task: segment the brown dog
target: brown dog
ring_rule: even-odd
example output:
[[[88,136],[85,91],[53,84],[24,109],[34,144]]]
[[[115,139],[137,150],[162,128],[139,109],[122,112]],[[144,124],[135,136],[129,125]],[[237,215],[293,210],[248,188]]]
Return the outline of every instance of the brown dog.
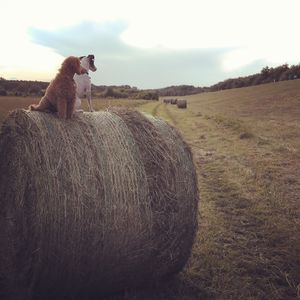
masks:
[[[42,111],[47,112],[58,113],[59,118],[68,119],[72,117],[75,109],[76,90],[76,86],[73,78],[75,73],[79,75],[86,73],[85,69],[81,67],[80,60],[78,57],[70,56],[64,60],[60,69],[56,76],[50,83],[46,90],[44,97],[43,96],[38,104],[33,104],[29,106],[29,110]]]

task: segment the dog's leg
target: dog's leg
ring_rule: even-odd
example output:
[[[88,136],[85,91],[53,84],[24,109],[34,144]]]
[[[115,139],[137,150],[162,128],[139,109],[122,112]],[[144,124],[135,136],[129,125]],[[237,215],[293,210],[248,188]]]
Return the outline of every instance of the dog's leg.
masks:
[[[83,114],[84,110],[83,112],[83,109],[80,109],[81,105],[81,99],[77,96],[79,95],[76,95],[75,106],[75,108],[74,115],[78,116],[82,114]]]
[[[66,119],[67,117],[67,103],[65,99],[61,100],[59,100],[57,104],[58,112],[58,114],[59,118]]]
[[[90,113],[91,112],[93,112],[94,111],[92,107],[91,92],[92,91],[88,91],[87,94],[87,99]]]
[[[75,99],[75,98],[71,100],[73,101],[69,101],[67,104],[66,113],[67,120],[68,119],[72,118],[73,115],[75,110]]]
[[[75,108],[76,112],[78,110],[80,110],[81,104],[81,99],[77,96],[79,95],[76,95],[75,104]]]

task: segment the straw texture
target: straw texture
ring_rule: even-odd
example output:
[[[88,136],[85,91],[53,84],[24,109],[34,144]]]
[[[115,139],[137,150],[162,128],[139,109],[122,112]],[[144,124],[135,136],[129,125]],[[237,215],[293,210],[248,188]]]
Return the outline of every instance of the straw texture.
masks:
[[[189,256],[197,227],[197,215],[198,195],[196,175],[190,150],[176,130],[165,122],[129,109],[113,108],[105,112],[88,113],[71,120],[64,121],[51,114],[20,110],[12,112],[2,126],[0,139],[0,299],[93,299],[105,294],[146,284],[151,284],[178,272],[183,268]]]

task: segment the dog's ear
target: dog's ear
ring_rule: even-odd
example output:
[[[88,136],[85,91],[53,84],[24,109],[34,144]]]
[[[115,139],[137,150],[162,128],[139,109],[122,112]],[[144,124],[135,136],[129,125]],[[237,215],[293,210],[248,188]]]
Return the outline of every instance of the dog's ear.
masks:
[[[79,58],[80,60],[84,58],[86,56],[80,56]]]
[[[66,58],[62,65],[61,71],[66,73],[70,73],[72,74],[76,73],[80,73],[80,61],[78,57],[71,56],[67,58]]]
[[[81,67],[80,60],[81,59],[75,58],[74,61],[74,65],[73,63],[74,69],[74,73],[80,74]]]

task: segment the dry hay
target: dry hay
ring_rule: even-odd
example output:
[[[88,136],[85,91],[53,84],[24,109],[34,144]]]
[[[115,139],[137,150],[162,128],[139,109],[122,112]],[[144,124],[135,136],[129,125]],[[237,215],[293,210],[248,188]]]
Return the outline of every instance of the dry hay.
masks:
[[[179,100],[177,102],[177,107],[180,108],[184,109],[187,108],[187,101],[183,99]]]
[[[176,105],[177,103],[177,99],[171,99],[171,104]]]
[[[87,113],[72,120],[63,121],[50,114],[20,110],[12,112],[3,125],[0,140],[0,281],[1,299],[90,299],[97,296],[136,286],[154,283],[180,271],[189,257],[197,226],[197,209],[198,197],[196,175],[190,150],[176,130],[162,121],[128,109],[111,109],[105,112]]]
[[[163,99],[163,103],[169,104],[171,101],[171,99]]]

